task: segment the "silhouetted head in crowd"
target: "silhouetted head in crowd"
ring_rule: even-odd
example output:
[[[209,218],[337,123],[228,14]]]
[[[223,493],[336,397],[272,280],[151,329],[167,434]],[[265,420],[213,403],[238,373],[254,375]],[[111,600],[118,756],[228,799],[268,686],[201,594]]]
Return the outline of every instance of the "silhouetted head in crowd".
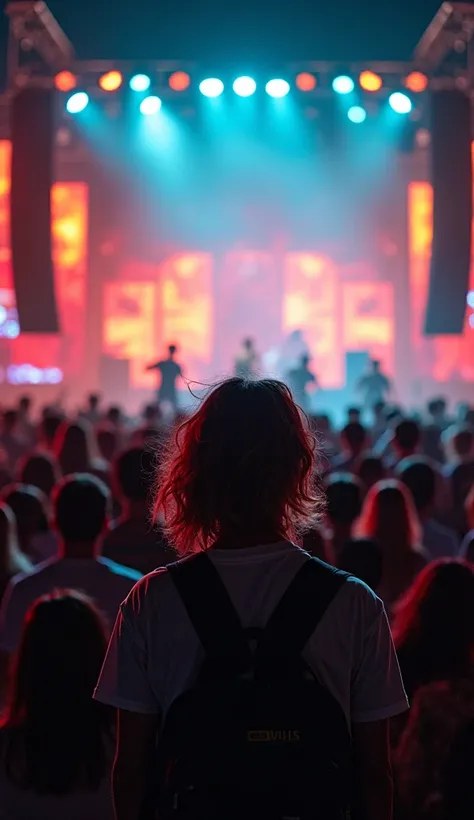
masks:
[[[148,404],[144,407],[142,416],[145,426],[155,428],[159,427],[162,419],[162,415],[160,407],[158,403],[151,403],[153,404]]]
[[[100,455],[106,462],[111,462],[115,456],[118,449],[118,439],[116,431],[110,428],[102,428],[97,431],[97,444]]]
[[[28,418],[31,408],[32,402],[31,397],[27,395],[24,395],[20,397],[18,404],[18,408],[20,415],[24,418]]]
[[[59,479],[59,469],[56,461],[50,453],[38,452],[25,457],[20,463],[19,467],[18,480],[23,484],[30,485],[38,488],[49,498],[55,485]]]
[[[55,454],[63,475],[86,472],[92,469],[95,445],[92,427],[87,421],[82,420],[71,423],[64,421],[57,432],[54,444]]]
[[[396,425],[392,444],[399,460],[415,454],[419,446],[421,437],[420,428],[417,422],[412,419],[404,419]]]
[[[429,401],[427,406],[428,414],[434,424],[442,428],[446,426],[447,418],[447,400],[443,397],[436,397]]]
[[[44,493],[35,486],[19,484],[14,484],[5,488],[1,495],[1,500],[9,506],[15,515],[19,543],[21,550],[27,554],[33,554],[33,539],[38,535],[47,532],[49,528],[49,509],[48,500]]]
[[[402,460],[399,464],[397,470],[397,476],[410,491],[417,511],[421,519],[425,519],[429,518],[434,509],[437,489],[437,478],[436,473],[428,459],[419,456]]]
[[[369,490],[372,486],[386,477],[386,470],[382,458],[369,453],[361,457],[358,464],[357,471],[357,475],[367,490]]]
[[[98,411],[101,399],[100,394],[96,393],[90,393],[87,399],[88,407],[90,411],[94,412]]]
[[[331,543],[334,554],[334,558],[337,562],[339,553],[343,545],[351,536],[354,523],[360,515],[363,497],[363,489],[359,480],[349,473],[334,473],[329,477],[326,488],[326,516],[332,532]]]
[[[364,427],[358,422],[351,422],[344,427],[341,432],[341,442],[345,450],[353,456],[359,456],[363,451],[366,444],[366,432]]]
[[[360,408],[356,407],[349,407],[347,412],[348,424],[355,423],[359,423],[361,418],[361,412]]]
[[[107,411],[105,418],[107,422],[116,427],[118,427],[122,424],[123,420],[122,409],[118,406],[111,406]]]
[[[446,432],[445,436],[447,456],[452,460],[462,462],[471,461],[474,457],[474,430],[468,425],[459,425],[453,428],[449,428]]]
[[[0,502],[0,599],[9,580],[17,574],[31,571],[32,565],[27,557],[20,549],[17,531],[16,520],[14,513],[7,504]]]
[[[87,559],[95,557],[98,549],[98,542],[99,538],[106,528],[110,511],[110,492],[103,482],[91,475],[83,474],[71,475],[62,481],[55,490],[53,498],[55,525],[61,539],[61,554],[68,558],[82,558]]]
[[[432,563],[423,570],[412,587],[396,607],[393,628],[395,640],[407,693],[411,696],[419,686],[432,682],[471,677],[473,669],[474,647],[474,568],[469,564],[460,560],[444,559]]]
[[[408,552],[421,543],[420,525],[414,504],[410,494],[406,487],[399,481],[390,479],[382,481],[372,487],[365,500],[358,526],[359,537],[372,538],[380,545],[383,555],[398,556],[402,562]]]
[[[113,481],[114,495],[119,499],[124,515],[128,517],[137,517],[141,519],[147,516],[155,465],[155,458],[150,449],[139,447],[131,447],[120,454],[114,463],[113,470]]]
[[[288,388],[280,382],[268,379],[250,382],[241,378],[232,378],[222,383],[211,392],[196,413],[184,423],[170,440],[158,472],[155,517],[163,513],[169,540],[181,554],[208,548],[216,543],[224,547],[236,545],[242,547],[273,542],[293,537],[296,531],[315,523],[321,502],[320,493],[315,490],[314,467],[314,439],[302,418]]]
[[[339,556],[338,565],[339,568],[361,580],[374,590],[378,589],[382,576],[382,557],[380,549],[377,543],[373,539],[365,538],[354,538],[349,540],[345,543]]]
[[[59,429],[63,423],[63,417],[58,413],[52,411],[48,411],[43,416],[40,426],[39,436],[40,438],[40,444],[47,450],[53,450],[56,437]]]
[[[105,628],[101,616],[90,601],[78,592],[57,592],[39,599],[30,610],[25,620],[20,646],[14,664],[6,711],[2,726],[11,739],[5,746],[5,775],[18,787],[39,795],[65,795],[81,789],[96,790],[106,775],[108,767],[107,743],[112,731],[112,710],[93,700],[92,696],[105,654],[107,643]]]
[[[17,428],[19,419],[17,410],[10,409],[3,412],[3,432],[9,435],[13,434]]]

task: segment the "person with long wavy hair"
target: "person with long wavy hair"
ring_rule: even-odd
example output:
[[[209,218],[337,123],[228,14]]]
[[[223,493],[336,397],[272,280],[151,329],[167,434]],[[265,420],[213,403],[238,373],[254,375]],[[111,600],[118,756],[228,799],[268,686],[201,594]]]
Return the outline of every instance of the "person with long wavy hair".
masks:
[[[451,787],[445,790],[450,781],[456,782],[462,793],[469,789],[473,774],[460,767],[453,780],[449,759],[450,750],[474,719],[474,568],[463,560],[442,559],[429,565],[400,602],[395,613],[394,634],[399,660],[412,705],[406,726],[398,725],[400,733],[395,758],[399,800],[403,818],[410,820],[450,820],[455,817],[469,816],[469,812],[451,813],[447,809],[453,796]],[[472,761],[472,746],[468,755]]]
[[[106,630],[101,617],[89,599],[79,593],[70,591],[58,591],[39,599],[30,610],[26,618],[19,650],[13,662],[12,675],[5,714],[0,725],[0,794],[1,816],[7,820],[30,817],[39,820],[110,820],[114,816],[108,788],[112,758],[113,714],[109,708],[92,700],[93,689],[106,650]]]
[[[95,697],[119,709],[119,734],[114,776],[114,792],[117,820],[138,820],[158,731],[170,708],[195,681],[204,658],[200,641],[175,585],[177,573],[186,572],[199,610],[211,614],[218,630],[223,600],[229,597],[236,619],[244,629],[263,629],[291,583],[304,568],[322,573],[321,585],[312,587],[315,603],[335,571],[297,547],[293,541],[305,528],[315,525],[325,500],[316,480],[314,438],[286,386],[275,380],[247,380],[237,377],[221,383],[207,397],[194,415],[183,423],[159,460],[154,516],[163,518],[166,535],[183,562],[150,574],[133,589],[119,614]],[[305,658],[337,705],[343,725],[353,725],[353,738],[358,764],[356,777],[366,800],[367,820],[388,820],[391,816],[391,788],[389,772],[387,718],[407,709],[383,604],[362,582],[344,575],[344,585],[330,602],[323,619],[306,644]]]
[[[390,479],[379,482],[373,486],[366,497],[356,531],[357,537],[374,539],[378,543],[382,556],[382,577],[377,592],[389,610],[408,588],[421,570],[427,565],[428,558],[421,544],[421,528],[413,501],[406,487],[399,481]]]

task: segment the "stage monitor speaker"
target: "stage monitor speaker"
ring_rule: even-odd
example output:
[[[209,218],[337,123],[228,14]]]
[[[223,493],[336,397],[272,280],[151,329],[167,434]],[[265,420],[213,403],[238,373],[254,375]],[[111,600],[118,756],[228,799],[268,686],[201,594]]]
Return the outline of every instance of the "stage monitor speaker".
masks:
[[[53,91],[36,88],[28,88],[18,92],[12,100],[11,109],[12,164],[11,175],[11,243],[14,284],[21,332],[44,333],[57,333],[59,329],[55,294],[51,234],[51,190],[53,179],[54,124]]]
[[[472,195],[471,124],[471,105],[469,96],[460,91],[440,91],[433,93],[431,101],[431,167],[433,190],[433,237],[429,289],[425,325],[425,334],[461,334],[463,330],[470,271],[471,250]]]

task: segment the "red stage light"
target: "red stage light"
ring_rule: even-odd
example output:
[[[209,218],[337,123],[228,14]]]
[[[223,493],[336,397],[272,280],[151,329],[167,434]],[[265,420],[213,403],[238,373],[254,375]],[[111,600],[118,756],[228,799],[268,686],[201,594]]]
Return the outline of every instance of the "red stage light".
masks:
[[[118,90],[121,86],[123,82],[123,76],[121,72],[114,70],[112,70],[101,76],[99,80],[99,85],[101,89],[107,92],[112,92]]]
[[[369,70],[361,72],[359,78],[359,82],[362,89],[369,92],[375,92],[381,89],[383,82],[381,77],[377,74]]]
[[[317,82],[316,77],[312,74],[308,72],[302,72],[297,75],[296,80],[296,85],[299,90],[303,92],[309,92],[315,89]]]
[[[58,73],[54,78],[54,82],[56,89],[63,92],[67,92],[71,91],[77,87],[77,80],[74,74],[69,71],[65,70]]]
[[[191,83],[191,78],[186,72],[182,71],[175,71],[169,78],[169,85],[171,89],[175,91],[180,92],[184,91],[188,89]]]
[[[428,80],[427,76],[422,73],[423,72],[413,71],[406,77],[404,83],[406,88],[411,91],[415,93],[420,93],[426,90],[428,84]]]

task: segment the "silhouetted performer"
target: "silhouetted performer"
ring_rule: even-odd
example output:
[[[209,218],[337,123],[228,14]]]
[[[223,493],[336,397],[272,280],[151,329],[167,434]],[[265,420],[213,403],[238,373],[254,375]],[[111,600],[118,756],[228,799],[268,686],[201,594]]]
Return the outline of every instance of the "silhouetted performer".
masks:
[[[300,357],[299,363],[286,374],[286,380],[291,390],[294,399],[301,409],[308,413],[310,404],[309,388],[311,384],[315,389],[318,385],[316,377],[309,367],[310,357],[306,354]]]
[[[252,379],[258,378],[259,364],[259,357],[255,347],[254,340],[250,337],[248,337],[243,340],[241,350],[236,359],[234,371],[235,375],[243,378]]]
[[[157,369],[160,373],[161,379],[157,395],[158,403],[167,402],[172,405],[175,412],[177,412],[178,406],[176,384],[177,379],[183,375],[181,366],[175,360],[175,355],[178,348],[174,345],[168,346],[168,358],[146,367],[148,371]]]
[[[385,402],[391,390],[391,383],[387,376],[381,371],[380,362],[376,360],[371,360],[369,364],[369,370],[359,381],[357,385],[357,389],[363,399],[364,409],[371,409],[376,404],[380,402]]]

